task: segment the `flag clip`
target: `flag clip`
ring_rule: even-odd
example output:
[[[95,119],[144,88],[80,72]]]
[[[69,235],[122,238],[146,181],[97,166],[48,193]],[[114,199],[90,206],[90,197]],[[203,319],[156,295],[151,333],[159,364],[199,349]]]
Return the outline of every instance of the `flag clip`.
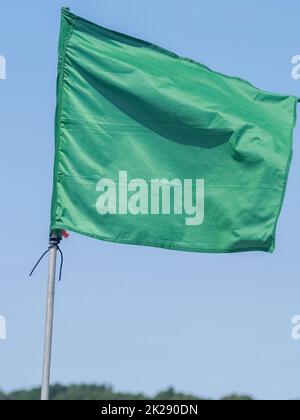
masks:
[[[59,272],[59,281],[61,281],[62,276],[62,272],[64,259],[63,254],[59,246],[61,239],[60,237],[55,237],[51,235],[50,234],[49,242],[49,246],[48,248],[41,256],[31,271],[29,276],[31,277],[40,263],[43,259],[49,252],[51,249],[55,247],[60,254],[61,258],[61,260]],[[66,233],[68,232],[62,231],[62,236],[66,237],[70,236]],[[69,236],[65,236],[63,232],[64,232]]]

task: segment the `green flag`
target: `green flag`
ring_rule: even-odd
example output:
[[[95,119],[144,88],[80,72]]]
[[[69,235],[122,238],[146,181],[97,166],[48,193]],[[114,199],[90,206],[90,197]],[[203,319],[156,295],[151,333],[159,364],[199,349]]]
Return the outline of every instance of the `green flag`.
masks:
[[[265,92],[240,79],[215,72],[192,60],[180,57],[155,45],[98,26],[63,9],[60,35],[56,125],[56,146],[51,223],[51,229],[66,229],[104,240],[122,243],[153,246],[179,250],[205,252],[274,251],[276,227],[283,202],[292,152],[293,131],[296,121],[296,109],[298,98]]]

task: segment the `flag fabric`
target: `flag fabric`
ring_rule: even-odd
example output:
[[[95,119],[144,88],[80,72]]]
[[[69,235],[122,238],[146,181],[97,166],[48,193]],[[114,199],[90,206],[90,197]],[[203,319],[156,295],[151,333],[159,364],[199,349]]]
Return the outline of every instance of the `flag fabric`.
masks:
[[[293,130],[296,122],[297,97],[271,93],[260,90],[244,80],[218,73],[190,59],[184,58],[150,43],[104,28],[75,15],[63,8],[59,48],[56,125],[56,146],[51,221],[51,229],[58,230],[64,229],[112,242],[160,247],[177,250],[207,252],[274,251],[276,227],[283,203],[292,153]]]

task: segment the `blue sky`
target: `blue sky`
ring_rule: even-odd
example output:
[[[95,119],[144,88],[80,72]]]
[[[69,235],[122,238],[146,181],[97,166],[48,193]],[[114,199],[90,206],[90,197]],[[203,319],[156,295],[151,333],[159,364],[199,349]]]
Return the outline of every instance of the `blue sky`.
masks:
[[[248,393],[258,398],[281,399],[300,397],[300,343],[291,339],[291,318],[300,312],[299,256],[300,252],[300,205],[299,194],[300,172],[300,124],[295,131],[294,156],[285,204],[278,228],[277,248],[275,254],[251,253],[231,255],[204,255],[106,243],[72,234],[62,245],[66,257],[62,283],[57,285],[52,381],[109,383],[124,391],[142,391],[151,394],[170,385],[179,390],[216,398],[232,392]],[[0,313],[7,318],[7,341],[0,341],[0,388],[6,391],[40,384],[41,373],[47,269],[46,260],[30,280],[28,274],[35,260],[47,246],[52,176],[57,44],[61,6],[69,6],[73,12],[102,25],[152,42],[201,62],[218,71],[247,79],[261,89],[300,96],[300,81],[291,78],[292,57],[300,53],[299,0],[287,0],[283,2],[226,0],[191,0],[187,2],[176,0],[97,0],[41,1],[11,2],[4,0],[1,5],[0,24],[0,55],[5,56],[7,64],[7,80],[0,80],[1,198],[1,240]]]

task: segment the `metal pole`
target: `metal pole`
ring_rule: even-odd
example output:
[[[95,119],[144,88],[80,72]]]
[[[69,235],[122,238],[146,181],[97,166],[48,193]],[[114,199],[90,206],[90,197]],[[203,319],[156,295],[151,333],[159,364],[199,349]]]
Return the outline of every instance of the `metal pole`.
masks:
[[[58,244],[58,238],[56,233],[52,232],[50,237],[49,246],[49,260],[48,283],[46,315],[45,339],[44,348],[43,367],[43,371],[41,393],[41,400],[49,400],[50,378],[51,359],[52,343],[53,328],[54,308],[55,284],[56,274],[56,264]]]

